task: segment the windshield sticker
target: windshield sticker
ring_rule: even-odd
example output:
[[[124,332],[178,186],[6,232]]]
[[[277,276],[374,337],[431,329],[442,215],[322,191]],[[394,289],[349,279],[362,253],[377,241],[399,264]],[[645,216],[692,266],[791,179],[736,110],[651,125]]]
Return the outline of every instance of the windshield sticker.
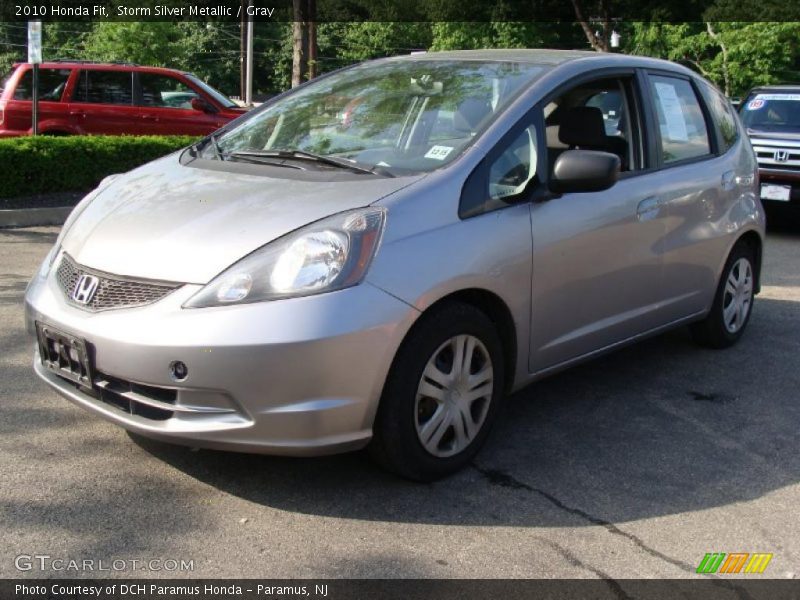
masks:
[[[425,158],[429,158],[439,160],[444,160],[449,154],[453,149],[453,147],[439,145],[435,145],[425,154]]]
[[[771,94],[757,94],[754,101],[756,100],[769,101],[800,101],[800,94],[784,93],[775,93]]]
[[[765,105],[765,100],[758,98],[748,102],[747,106],[747,110],[757,110],[761,108]]]
[[[674,86],[668,83],[656,82],[655,86],[657,94],[666,122],[666,133],[670,141],[680,141],[684,142],[688,141],[688,133],[686,125],[686,121],[681,104]]]

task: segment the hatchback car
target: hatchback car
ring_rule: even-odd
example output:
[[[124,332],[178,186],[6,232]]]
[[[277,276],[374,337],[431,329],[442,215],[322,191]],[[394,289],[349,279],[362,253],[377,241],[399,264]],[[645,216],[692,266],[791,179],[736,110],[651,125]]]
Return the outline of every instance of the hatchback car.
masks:
[[[39,75],[39,114],[38,131],[43,134],[58,135],[86,134],[177,135],[207,135],[245,112],[229,98],[193,75],[170,69],[121,64],[56,61],[41,64]],[[32,65],[25,63],[16,64],[4,81],[0,97],[0,138],[28,135],[32,132]]]
[[[280,96],[190,148],[105,181],[76,207],[26,293],[27,328],[36,343],[34,370],[44,381],[75,403],[138,434],[194,446],[289,455],[317,455],[367,447],[383,465],[411,479],[430,480],[464,467],[485,441],[506,394],[575,363],[673,327],[690,324],[697,341],[719,349],[735,343],[745,331],[759,283],[765,220],[757,189],[755,157],[735,112],[717,89],[686,68],[654,59],[580,52],[511,50],[447,52],[382,59],[328,74]],[[341,127],[341,115],[352,100],[367,96],[375,113],[358,127]]]

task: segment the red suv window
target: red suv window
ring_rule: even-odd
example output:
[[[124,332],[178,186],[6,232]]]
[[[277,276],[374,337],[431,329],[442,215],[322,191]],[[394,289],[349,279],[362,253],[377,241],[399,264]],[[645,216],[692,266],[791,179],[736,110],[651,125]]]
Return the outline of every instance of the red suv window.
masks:
[[[39,99],[47,101],[60,101],[65,87],[71,71],[68,69],[49,69],[45,68],[40,70],[39,77]],[[31,69],[27,69],[17,84],[14,94],[14,100],[32,100],[32,94],[33,74]]]
[[[73,102],[125,105],[133,105],[133,72],[126,71],[83,70],[73,95]]]
[[[173,77],[158,74],[140,73],[139,77],[142,96],[142,104],[146,106],[166,108],[192,109],[191,100],[197,97],[197,93],[179,80]]]

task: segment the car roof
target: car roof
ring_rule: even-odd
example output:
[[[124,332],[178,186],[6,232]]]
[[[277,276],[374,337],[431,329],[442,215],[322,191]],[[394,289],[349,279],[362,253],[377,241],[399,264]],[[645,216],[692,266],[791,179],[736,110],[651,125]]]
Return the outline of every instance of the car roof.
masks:
[[[753,88],[748,92],[750,93],[766,91],[785,92],[800,92],[800,84],[781,84],[777,85],[770,85],[758,86]]]
[[[52,68],[57,69],[61,68],[78,69],[105,70],[116,70],[179,74],[186,74],[182,71],[163,67],[145,66],[132,63],[118,62],[94,62],[75,60],[59,60],[57,61],[45,61],[40,64],[40,68]],[[14,68],[21,66],[31,67],[31,64],[26,62],[19,62],[14,64]]]
[[[633,67],[668,70],[694,76],[698,75],[684,66],[673,62],[655,58],[617,53],[574,50],[537,49],[483,49],[479,50],[465,50],[422,52],[379,59],[389,61],[430,61],[434,60],[461,61],[492,61],[526,63],[546,67],[555,67],[572,63],[591,63],[591,68],[616,67]]]

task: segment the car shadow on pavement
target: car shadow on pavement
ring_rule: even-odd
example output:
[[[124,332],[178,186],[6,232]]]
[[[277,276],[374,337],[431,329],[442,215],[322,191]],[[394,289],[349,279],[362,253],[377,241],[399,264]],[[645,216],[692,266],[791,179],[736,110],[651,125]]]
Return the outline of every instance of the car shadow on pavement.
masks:
[[[800,428],[800,404],[796,402],[796,373],[800,372],[800,302],[766,298],[758,301],[747,334],[736,347],[721,352],[696,348],[685,328],[660,336],[550,377],[511,396],[488,442],[471,467],[447,479],[429,485],[403,481],[374,467],[364,453],[311,459],[295,459],[189,449],[130,435],[140,447],[173,467],[213,487],[258,504],[300,513],[368,520],[452,524],[538,526],[572,526],[606,524],[699,510],[752,499],[800,481],[800,456],[796,451],[797,432]]]

